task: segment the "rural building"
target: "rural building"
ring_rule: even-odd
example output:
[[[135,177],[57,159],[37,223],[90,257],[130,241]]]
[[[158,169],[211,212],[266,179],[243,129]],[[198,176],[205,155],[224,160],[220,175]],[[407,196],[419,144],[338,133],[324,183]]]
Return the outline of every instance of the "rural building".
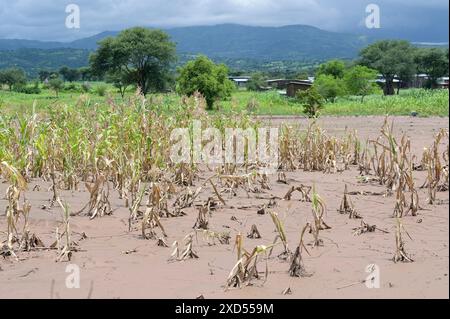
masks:
[[[309,89],[312,85],[313,84],[309,81],[305,80],[298,80],[294,81],[290,81],[287,85],[286,91],[286,95],[289,97],[295,97],[298,91],[305,91]]]
[[[233,81],[238,88],[244,88],[248,85],[247,84],[251,78],[250,76],[231,76],[230,75],[229,80]]]
[[[266,81],[268,87],[270,87],[274,89],[282,90],[286,90],[287,88],[288,83],[289,83],[296,80],[288,79],[272,79]]]
[[[442,89],[449,89],[449,77],[441,77],[443,78],[439,78],[437,82],[438,83],[438,87]]]

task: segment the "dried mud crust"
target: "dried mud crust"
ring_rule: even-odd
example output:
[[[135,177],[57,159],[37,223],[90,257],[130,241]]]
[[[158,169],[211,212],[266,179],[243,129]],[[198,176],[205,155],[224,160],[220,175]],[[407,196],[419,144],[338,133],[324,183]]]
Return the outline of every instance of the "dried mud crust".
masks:
[[[413,240],[403,233],[407,253],[414,263],[395,263],[391,260],[396,253],[397,219],[392,217],[396,201],[395,196],[384,197],[377,194],[386,191],[384,186],[357,183],[358,172],[357,166],[339,173],[325,174],[321,172],[285,171],[285,183],[281,183],[277,175],[270,175],[267,184],[271,187],[256,194],[239,189],[235,194],[222,194],[225,205],[216,199],[217,207],[205,206],[209,198],[216,197],[212,187],[206,187],[198,196],[191,207],[183,208],[181,217],[160,218],[166,237],[157,226],[154,238],[143,239],[140,228],[136,227],[129,232],[129,210],[115,190],[110,192],[109,201],[112,213],[90,219],[85,213],[70,217],[71,239],[78,244],[69,262],[54,262],[58,252],[51,250],[35,250],[18,254],[18,260],[0,257],[0,298],[167,298],[194,298],[200,295],[208,298],[449,298],[449,192],[438,192],[436,203],[426,204],[427,189],[417,189],[422,208],[416,216],[407,215],[402,218],[402,225]],[[268,278],[252,281],[252,285],[239,289],[225,289],[227,279],[236,262],[235,236],[241,232],[243,245],[250,252],[258,245],[270,246],[277,234],[270,212],[276,212],[283,224],[290,251],[298,261],[295,268],[289,260],[278,257],[285,250],[282,244],[275,246],[268,263]],[[50,183],[34,180],[29,186],[26,196],[31,205],[30,228],[49,247],[55,240],[55,227],[62,227],[60,206],[48,207],[52,196]],[[428,147],[441,127],[448,129],[448,118],[421,118],[395,117],[394,122],[395,136],[405,133],[410,138],[412,151],[421,156],[424,147]],[[331,228],[320,230],[321,245],[313,247],[314,235],[306,233],[303,237],[304,247],[299,260],[297,248],[302,230],[307,223],[314,223],[310,202],[302,199],[301,192],[294,192],[289,200],[283,198],[289,190],[302,184],[313,186],[327,206],[323,218]],[[378,137],[384,117],[362,117],[330,118],[324,117],[317,121],[329,134],[340,135],[347,128],[357,130],[361,140]],[[72,212],[79,212],[90,200],[89,192],[82,186],[79,191],[60,191],[60,195],[69,205]],[[66,289],[67,264],[77,264],[81,270],[81,289]],[[376,264],[380,271],[380,289],[368,289],[362,282],[370,275],[364,271],[369,264]],[[351,206],[364,220],[353,218],[339,212],[346,184]],[[293,123],[306,124],[306,119],[279,117],[274,119],[262,118],[274,125]],[[5,212],[7,200],[2,197],[9,185],[0,183],[0,212]],[[426,171],[416,171],[414,177],[418,187],[426,180]],[[0,234],[3,239],[6,226],[5,216],[0,216]],[[263,256],[258,268],[261,278],[265,276],[265,260]],[[179,255],[170,258],[174,251],[173,242],[178,242]],[[204,225],[192,238],[193,225]],[[205,171],[199,175],[204,182],[212,173]],[[229,233],[228,242],[219,235]],[[146,235],[154,230],[146,227]],[[299,277],[290,277],[290,270]]]

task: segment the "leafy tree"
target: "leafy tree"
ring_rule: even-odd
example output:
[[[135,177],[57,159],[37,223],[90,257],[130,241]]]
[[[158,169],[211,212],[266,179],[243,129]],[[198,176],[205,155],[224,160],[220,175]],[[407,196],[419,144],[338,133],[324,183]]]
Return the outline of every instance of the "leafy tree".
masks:
[[[296,96],[300,103],[303,105],[304,111],[309,117],[317,117],[319,110],[323,108],[324,103],[324,99],[319,92],[315,86],[313,85],[310,89],[302,91],[298,91]]]
[[[409,78],[416,71],[416,66],[414,61],[415,49],[408,41],[396,40],[384,40],[376,42],[361,50],[360,55],[360,64],[376,70],[383,75],[385,80],[384,91],[384,95],[394,95],[394,79],[396,75],[403,81]]]
[[[46,70],[42,70],[38,72],[38,76],[40,81],[43,82],[51,76],[52,72]]]
[[[316,78],[313,86],[315,86],[320,95],[328,101],[333,102],[335,101],[337,97],[342,96],[346,94],[345,86],[342,79],[333,77],[332,75],[328,75],[322,74]]]
[[[199,56],[196,60],[190,61],[184,66],[179,69],[179,76],[177,80],[177,92],[180,94],[192,95],[197,91],[203,95],[207,103],[208,109],[212,109],[214,102],[216,99],[229,97],[234,87],[233,83],[228,78],[228,68],[223,64],[216,64],[206,57],[204,56]]]
[[[364,102],[364,97],[377,91],[377,85],[374,80],[376,80],[377,76],[377,71],[361,65],[357,65],[347,70],[344,76],[344,82],[348,93],[352,95],[356,95],[361,96],[361,102]]]
[[[175,61],[175,45],[166,33],[160,30],[152,30],[140,27],[123,30],[116,38],[110,37],[103,40],[99,43],[99,47],[96,52],[91,55],[90,60],[91,68],[94,74],[102,76],[108,73],[117,74],[121,74],[128,79],[132,79],[134,84],[140,88],[141,92],[145,95],[152,89],[156,90],[161,89],[165,81],[165,77],[169,70],[170,63]]]
[[[414,60],[417,64],[418,71],[422,73],[426,73],[429,77],[429,81],[428,86],[432,88],[436,88],[438,78],[448,75],[449,65],[448,53],[448,49],[444,50],[436,48],[424,48],[418,50]]]
[[[58,77],[53,77],[55,78],[51,78],[48,82],[48,86],[51,90],[55,91],[56,97],[59,97],[59,92],[64,88],[64,84],[63,80]]]
[[[252,91],[261,91],[261,88],[265,86],[266,86],[265,83],[266,79],[264,75],[262,73],[258,72],[253,74],[252,73],[251,79],[248,81],[247,86],[247,90]]]
[[[82,67],[78,69],[79,74],[82,81],[88,81],[92,80],[92,73],[90,68],[88,67]]]
[[[332,60],[320,65],[316,72],[316,77],[318,77],[322,75],[328,75],[332,76],[337,79],[342,79],[344,76],[346,65],[345,67],[345,62],[340,60]]]
[[[17,68],[11,68],[1,71],[0,69],[0,84],[4,84],[8,86],[9,90],[12,91],[13,87],[18,87],[26,85],[27,79],[25,72],[21,69]]]
[[[61,68],[60,67],[59,73],[63,78],[66,81],[73,82],[79,79],[80,75],[79,71],[76,69],[72,69],[65,66]]]

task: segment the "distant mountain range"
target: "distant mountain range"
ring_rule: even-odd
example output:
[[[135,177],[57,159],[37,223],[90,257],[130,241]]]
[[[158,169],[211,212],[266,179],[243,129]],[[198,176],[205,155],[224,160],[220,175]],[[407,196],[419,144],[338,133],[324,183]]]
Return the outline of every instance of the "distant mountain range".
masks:
[[[202,26],[171,28],[165,30],[177,44],[177,50],[180,56],[190,56],[198,54],[204,54],[216,60],[247,60],[264,62],[279,61],[298,61],[307,63],[313,61],[322,61],[335,58],[344,59],[352,59],[357,57],[359,50],[375,40],[374,37],[325,31],[315,27],[303,25],[297,25],[278,27],[257,27],[229,24],[212,26]],[[89,37],[70,42],[50,42],[16,39],[0,39],[0,68],[13,65],[20,66],[29,70],[30,65],[57,68],[63,66],[87,65],[88,52],[95,50],[99,41],[109,36],[116,36],[119,32],[108,31]],[[45,54],[40,50],[51,50],[46,60]],[[75,55],[68,54],[69,49],[76,49]],[[37,61],[36,54],[45,60]]]
[[[368,44],[368,37],[326,31],[310,26],[298,25],[279,27],[256,27],[228,24],[223,25],[186,27],[174,28],[165,30],[177,44],[178,52],[194,54],[202,53],[213,57],[236,58],[247,58],[269,60],[288,60],[308,57],[337,58],[351,58],[355,56],[360,48]],[[30,40],[0,39],[0,50],[14,50],[26,48],[41,49],[71,48],[76,49],[96,50],[97,42],[109,36],[115,36],[119,32],[103,32],[94,36],[66,43],[58,42],[47,42]]]

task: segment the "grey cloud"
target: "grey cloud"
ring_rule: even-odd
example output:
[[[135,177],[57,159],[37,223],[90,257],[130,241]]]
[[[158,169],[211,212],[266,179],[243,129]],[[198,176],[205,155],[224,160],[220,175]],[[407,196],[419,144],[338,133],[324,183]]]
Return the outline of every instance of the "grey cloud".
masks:
[[[67,41],[108,30],[117,30],[136,25],[166,27],[228,23],[271,26],[295,24],[307,24],[330,30],[353,32],[360,29],[365,17],[365,6],[370,3],[375,3],[380,6],[382,14],[382,23],[388,28],[434,28],[437,24],[441,28],[448,26],[448,17],[444,18],[442,13],[448,14],[448,0],[370,0],[366,1],[356,0],[229,0],[78,0],[0,0],[0,38],[20,38]],[[81,11],[81,29],[66,30],[64,23],[66,17],[65,6],[70,3],[79,4]],[[436,22],[436,17],[444,21],[440,24]]]

